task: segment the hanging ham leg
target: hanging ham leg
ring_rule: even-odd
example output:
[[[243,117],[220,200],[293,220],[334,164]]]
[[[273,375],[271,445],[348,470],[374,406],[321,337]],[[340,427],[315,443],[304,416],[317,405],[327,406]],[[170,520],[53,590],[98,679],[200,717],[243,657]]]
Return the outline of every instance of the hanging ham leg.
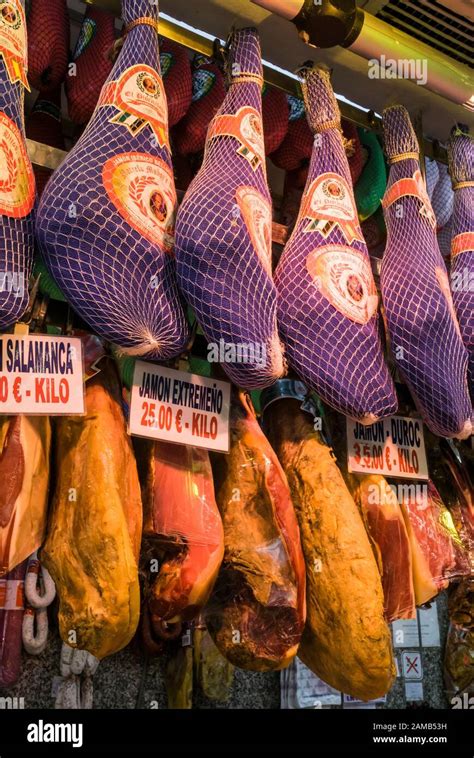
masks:
[[[3,3],[0,9],[0,331],[9,328],[22,316],[28,304],[28,281],[31,271],[33,256],[33,208],[35,200],[35,183],[33,171],[26,151],[23,119],[24,87],[29,89],[27,79],[27,52],[26,25],[23,3],[18,0],[12,0],[8,3]]]
[[[138,623],[140,606],[138,566],[142,528],[142,507],[137,469],[122,410],[120,385],[112,360],[105,359],[99,363],[100,372],[88,381],[86,387],[86,412],[85,416],[59,417],[55,425],[56,439],[56,482],[46,540],[40,558],[54,580],[59,598],[59,629],[62,640],[72,647],[88,651],[100,659],[123,648],[133,637]]]
[[[203,165],[189,187],[178,213],[176,227],[176,248],[178,283],[185,297],[193,309],[209,343],[225,350],[224,370],[237,385],[247,388],[255,388],[268,385],[285,371],[276,318],[276,293],[271,272],[271,201],[266,179],[265,154],[262,127],[262,109],[261,90],[263,82],[259,40],[255,29],[244,29],[233,34],[229,64],[230,86],[224,102],[209,127]],[[243,349],[247,349],[245,361],[234,358]]]
[[[320,68],[305,69],[303,87],[309,123],[315,134],[313,151],[308,177],[296,226],[284,250],[275,274],[275,283],[279,294],[278,319],[288,361],[296,373],[330,405],[340,412],[367,424],[395,412],[397,405],[394,387],[384,360],[377,313],[377,295],[365,242],[360,229],[351,183],[351,177],[342,139],[339,109],[326,71]]]
[[[449,156],[450,172],[454,187],[454,207],[452,220],[451,263],[451,287],[454,305],[464,343],[469,353],[469,370],[468,374],[471,397],[474,403],[474,139],[469,135],[459,132],[451,138],[449,146]]]
[[[210,122],[223,102],[225,95],[225,88],[224,77],[217,62],[200,54],[196,54],[193,59],[192,70],[192,101],[187,113],[174,131],[173,139],[176,151],[179,155],[184,156],[199,153],[204,149],[207,130]]]
[[[285,137],[288,129],[289,107],[287,96],[282,90],[269,86],[265,83],[262,93],[262,119],[265,144],[265,152],[267,156],[277,150]]]
[[[312,152],[314,137],[307,121],[303,99],[292,96],[288,96],[289,116],[289,121],[286,135],[278,149],[271,156],[272,161],[278,167],[286,171],[295,171],[300,168],[310,160]]]
[[[169,127],[171,128],[183,118],[188,110],[191,103],[192,93],[192,79],[191,66],[187,49],[171,40],[160,37],[160,65],[166,94],[168,113]]]
[[[156,0],[124,0],[123,9],[127,32],[124,45],[101,95],[100,102],[85,132],[51,179],[42,197],[38,213],[37,234],[44,259],[61,290],[76,310],[95,332],[118,345],[124,353],[164,360],[180,353],[187,341],[188,331],[185,314],[178,294],[172,250],[176,197],[168,136],[166,102],[159,70],[158,36],[156,26],[158,13]]]
[[[385,110],[383,115],[386,154],[391,164],[388,186],[383,201],[388,237],[382,264],[380,281],[386,319],[390,335],[392,352],[400,373],[406,381],[418,409],[429,428],[439,436],[467,438],[472,432],[471,414],[472,410],[467,384],[467,351],[463,345],[450,292],[447,271],[436,240],[436,221],[419,168],[419,149],[417,140],[407,112],[402,106],[394,106]]]
[[[305,620],[305,571],[298,527],[285,475],[272,449],[260,428],[249,400],[241,393],[234,394],[231,412],[231,447],[229,456],[215,456],[214,463],[217,500],[224,524],[225,550],[223,563],[212,595],[205,612],[208,629],[220,652],[233,664],[244,669],[263,671],[284,668],[296,654]]]
[[[27,561],[23,561],[4,577],[0,582],[0,689],[11,687],[17,680],[20,674],[22,642],[22,624],[24,612],[24,582],[27,565]]]
[[[0,577],[23,561],[41,546],[45,533],[47,512],[49,477],[49,459],[51,439],[51,432],[49,418],[45,416],[22,416],[8,417],[2,416],[0,423]]]
[[[358,476],[354,495],[355,499],[362,511],[371,537],[377,547],[380,556],[385,619],[389,622],[399,619],[416,619],[415,596],[412,574],[412,560],[410,542],[400,506],[396,494],[381,475]]]
[[[222,522],[215,500],[211,466],[208,452],[202,449],[156,441],[152,443],[143,443],[146,464],[142,484],[144,507],[143,555],[146,569],[150,570],[153,561],[158,562],[158,572],[152,573],[147,598],[153,628],[159,636],[164,626],[192,620],[205,604],[212,589],[224,553],[224,542]]]
[[[300,529],[306,567],[308,617],[298,652],[299,658],[329,685],[355,697],[367,700],[385,694],[393,683],[395,672],[391,644],[390,630],[384,620],[384,602],[379,572],[360,513],[346,486],[331,449],[323,441],[319,432],[314,429],[314,417],[302,409],[302,399],[296,400],[282,382],[274,396],[270,398],[273,388],[262,396],[264,427],[286,473]],[[307,389],[302,385],[303,398]]]
[[[26,134],[28,138],[61,150],[65,150],[65,143],[62,129],[61,112],[61,87],[59,86],[47,93],[40,93],[30,113],[26,123]],[[36,166],[34,168],[38,197],[40,197],[52,172],[47,168]]]
[[[99,98],[101,90],[112,69],[112,64],[110,53],[115,41],[115,19],[111,13],[89,5],[86,10],[74,53],[72,63],[66,79],[66,88],[69,117],[78,124],[86,124],[91,118]]]
[[[28,42],[28,79],[32,86],[40,91],[45,92],[55,88],[62,83],[66,75],[69,56],[70,32],[70,25],[67,4],[66,0],[30,0],[30,6],[27,20]]]

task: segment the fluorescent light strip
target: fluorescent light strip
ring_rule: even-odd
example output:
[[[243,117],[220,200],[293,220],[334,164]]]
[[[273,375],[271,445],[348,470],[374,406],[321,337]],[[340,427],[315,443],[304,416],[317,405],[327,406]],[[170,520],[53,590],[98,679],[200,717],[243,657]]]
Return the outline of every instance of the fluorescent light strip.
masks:
[[[194,27],[165,13],[161,12],[160,17],[172,23],[182,27],[212,42],[216,39],[216,37],[204,31]],[[262,58],[262,63],[267,67],[276,71],[294,80],[299,81],[299,77],[295,74],[282,68],[277,65],[263,59]],[[370,110],[361,106],[342,95],[335,93],[337,99],[366,113]],[[219,40],[223,46],[226,43],[222,40]],[[375,113],[376,117],[381,118],[380,114]]]

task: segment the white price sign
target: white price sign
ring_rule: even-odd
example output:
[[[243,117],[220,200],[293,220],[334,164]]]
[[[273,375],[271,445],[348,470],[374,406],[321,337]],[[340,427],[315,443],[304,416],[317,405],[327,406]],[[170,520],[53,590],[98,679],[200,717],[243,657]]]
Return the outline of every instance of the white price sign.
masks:
[[[376,473],[397,478],[421,479],[425,480],[429,479],[426,455],[422,421],[414,418],[398,416],[393,416],[368,426],[347,419],[347,436],[348,468],[350,472],[371,474]]]
[[[80,415],[85,412],[84,399],[84,373],[82,344],[80,338],[74,338],[32,334],[23,336],[15,335],[0,335],[0,414],[51,415]]]
[[[129,426],[129,433],[133,435],[158,439],[180,444],[185,444],[221,452],[229,452],[229,430],[230,384],[225,382],[179,371],[137,360],[135,367],[130,405]]]

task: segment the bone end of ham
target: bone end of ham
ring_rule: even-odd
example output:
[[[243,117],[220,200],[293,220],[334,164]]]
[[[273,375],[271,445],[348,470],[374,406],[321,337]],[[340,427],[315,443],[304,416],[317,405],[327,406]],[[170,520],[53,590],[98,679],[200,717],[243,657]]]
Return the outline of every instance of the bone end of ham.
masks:
[[[398,619],[411,619],[416,617],[415,600],[412,572],[411,546],[402,513],[395,494],[381,475],[361,476],[358,495],[361,507],[371,535],[380,552],[382,564],[382,584],[384,595],[385,618],[388,622]],[[373,492],[377,492],[377,497],[373,497]]]
[[[147,461],[146,475],[142,480],[145,510],[144,544],[147,557],[159,557],[159,571],[151,586],[147,599],[153,625],[160,637],[167,625],[176,624],[193,619],[206,603],[215,581],[222,560],[224,549],[223,527],[215,499],[210,460],[206,450],[156,441],[152,444],[145,443],[141,446]]]
[[[215,644],[228,661],[241,668],[256,671],[278,670],[287,666],[297,652],[305,618],[305,572],[298,527],[285,475],[259,425],[244,393],[234,393],[231,414],[231,449],[228,456],[213,456],[217,501],[223,518],[225,541],[224,559],[213,593],[205,611],[206,623]]]

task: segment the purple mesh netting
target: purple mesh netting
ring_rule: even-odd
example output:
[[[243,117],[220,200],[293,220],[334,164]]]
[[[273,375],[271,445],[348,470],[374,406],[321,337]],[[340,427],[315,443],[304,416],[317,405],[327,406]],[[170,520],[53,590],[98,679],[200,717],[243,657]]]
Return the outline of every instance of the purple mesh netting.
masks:
[[[443,258],[447,258],[450,254],[452,234],[452,215],[447,223],[443,227],[437,231],[437,240],[439,248]]]
[[[177,287],[172,247],[175,195],[169,148],[160,144],[167,133],[166,122],[158,139],[150,126],[111,105],[99,105],[81,138],[46,186],[39,209],[36,230],[45,261],[54,277],[73,307],[98,334],[118,344],[125,353],[155,359],[166,359],[179,353],[187,342],[188,328]],[[107,82],[117,81],[121,74],[134,65],[147,65],[159,75],[158,33],[152,26],[141,24],[130,30]],[[124,19],[127,24],[140,17],[158,18],[157,0],[123,0]],[[162,82],[146,70],[136,75],[143,92],[150,92],[159,100],[157,92],[162,91]]]
[[[432,199],[433,192],[439,178],[439,170],[437,161],[426,157],[425,162],[426,186],[429,198]]]
[[[474,140],[470,135],[457,134],[452,137],[448,148],[450,171],[454,187],[454,207],[452,221],[451,285],[454,304],[458,318],[462,336],[469,353],[469,376],[471,396],[474,402]],[[472,182],[471,186],[455,188],[460,182]]]
[[[445,164],[438,163],[439,177],[432,194],[431,202],[436,218],[438,231],[442,229],[447,225],[452,214],[453,208],[454,196],[450,178],[448,168]]]
[[[232,72],[230,86],[223,103],[209,127],[203,164],[191,184],[179,209],[176,226],[176,255],[179,286],[192,307],[209,343],[231,346],[251,345],[257,361],[233,361],[231,352],[223,367],[231,379],[239,386],[250,389],[269,385],[283,373],[284,367],[276,320],[276,293],[271,274],[271,199],[267,184],[262,130],[261,69],[260,45],[256,29],[243,29],[233,34],[228,70]],[[232,135],[240,132],[240,139]],[[237,122],[242,117],[241,127]]]
[[[308,119],[315,136],[310,168],[297,223],[284,251],[275,274],[275,281],[279,295],[278,316],[281,335],[285,344],[288,361],[297,374],[329,404],[341,412],[364,423],[371,423],[378,418],[395,413],[397,405],[394,387],[384,361],[377,311],[377,296],[366,246],[359,225],[352,188],[350,172],[342,140],[339,109],[326,72],[318,68],[305,71],[303,88]]]
[[[383,201],[388,237],[382,264],[380,283],[393,354],[400,372],[408,385],[419,410],[430,429],[436,434],[449,437],[470,435],[471,430],[471,405],[467,388],[467,352],[463,346],[451,299],[446,268],[437,244],[434,214],[421,177],[418,158],[409,157],[393,162],[393,158],[408,153],[418,154],[418,143],[407,112],[401,105],[385,109],[383,118],[386,153],[392,164],[386,193]],[[418,189],[414,190],[415,171]],[[405,179],[403,186],[395,183]],[[402,196],[406,188],[411,193]]]
[[[34,178],[29,160],[24,147],[24,117],[23,113],[24,93],[24,85],[18,81],[12,84],[2,52],[10,47],[8,42],[10,21],[16,27],[19,22],[25,31],[24,46],[26,55],[26,26],[21,17],[23,3],[19,0],[15,0],[3,9],[10,10],[11,18],[0,16],[0,226],[0,329],[11,327],[23,314],[28,304],[28,279],[32,269],[33,250],[34,208],[30,207],[33,201]],[[21,210],[22,200],[27,207]]]

